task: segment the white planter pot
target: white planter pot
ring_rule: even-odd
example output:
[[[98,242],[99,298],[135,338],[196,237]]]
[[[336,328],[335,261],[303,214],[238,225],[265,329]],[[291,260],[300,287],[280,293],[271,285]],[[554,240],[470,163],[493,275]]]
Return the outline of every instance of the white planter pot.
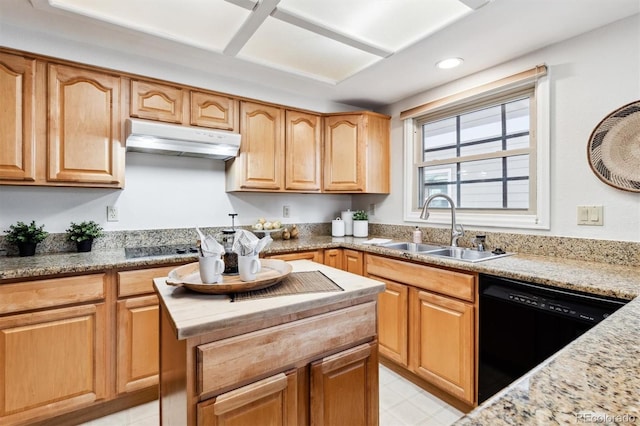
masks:
[[[356,237],[367,237],[368,235],[368,220],[354,220],[353,223],[353,236]]]

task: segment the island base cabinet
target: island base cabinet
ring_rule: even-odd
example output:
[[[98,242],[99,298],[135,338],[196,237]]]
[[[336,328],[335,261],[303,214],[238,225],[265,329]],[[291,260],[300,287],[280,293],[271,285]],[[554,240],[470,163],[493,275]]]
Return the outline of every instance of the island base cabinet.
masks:
[[[473,368],[474,328],[474,310],[473,305],[449,298],[412,288],[409,293],[410,313],[410,327],[415,336],[411,341],[410,369],[419,376],[432,383],[463,401],[473,405],[474,399],[474,372]]]
[[[45,420],[55,415],[86,406],[106,397],[106,379],[105,356],[107,340],[105,330],[105,304],[91,304],[87,305],[9,316],[0,319],[0,424],[7,425],[27,424],[31,422]]]
[[[287,373],[281,373],[226,393],[198,404],[197,411],[197,426],[258,426],[262,425],[279,426],[297,426],[297,373],[295,369]]]
[[[311,370],[311,385],[310,394],[311,398],[310,425],[315,426],[331,425],[372,426],[378,424],[378,370],[377,341],[355,347],[312,363]]]

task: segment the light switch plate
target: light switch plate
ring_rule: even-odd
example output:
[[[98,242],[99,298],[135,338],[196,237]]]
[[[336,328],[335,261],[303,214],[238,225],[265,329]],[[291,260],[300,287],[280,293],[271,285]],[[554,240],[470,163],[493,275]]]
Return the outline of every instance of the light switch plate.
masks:
[[[601,205],[597,206],[594,205],[590,206],[577,206],[577,225],[598,226],[603,226],[603,206]]]

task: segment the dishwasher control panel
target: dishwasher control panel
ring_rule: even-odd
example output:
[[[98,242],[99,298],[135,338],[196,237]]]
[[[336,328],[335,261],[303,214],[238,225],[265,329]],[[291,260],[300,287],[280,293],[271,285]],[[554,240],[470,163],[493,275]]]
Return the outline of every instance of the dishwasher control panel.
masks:
[[[610,315],[615,309],[612,310],[610,306],[601,306],[602,300],[594,304],[591,297],[571,294],[566,292],[557,292],[560,294],[555,294],[547,289],[535,288],[519,289],[496,284],[491,284],[482,289],[482,295],[486,297],[490,297],[510,302],[530,308],[544,311],[566,317],[570,317],[580,321],[592,323],[598,323]]]

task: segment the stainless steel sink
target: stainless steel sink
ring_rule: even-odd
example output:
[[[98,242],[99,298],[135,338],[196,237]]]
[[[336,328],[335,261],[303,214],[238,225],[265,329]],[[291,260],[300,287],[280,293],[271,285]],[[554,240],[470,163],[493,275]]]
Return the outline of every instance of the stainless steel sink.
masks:
[[[394,242],[392,243],[388,243],[380,244],[381,247],[415,253],[423,253],[430,252],[436,250],[441,250],[445,248],[445,246],[439,245],[423,244],[419,244],[411,242]]]
[[[472,249],[429,244],[418,244],[411,242],[391,242],[381,244],[378,246],[410,253],[416,253],[453,259],[470,262],[477,262],[494,259],[510,255],[514,253],[507,253],[495,254],[490,251],[479,251]]]
[[[456,247],[449,247],[439,250],[431,251],[427,253],[429,255],[471,262],[478,262],[502,257],[510,255],[514,253],[507,253],[495,254],[490,251],[479,251],[471,249]]]

